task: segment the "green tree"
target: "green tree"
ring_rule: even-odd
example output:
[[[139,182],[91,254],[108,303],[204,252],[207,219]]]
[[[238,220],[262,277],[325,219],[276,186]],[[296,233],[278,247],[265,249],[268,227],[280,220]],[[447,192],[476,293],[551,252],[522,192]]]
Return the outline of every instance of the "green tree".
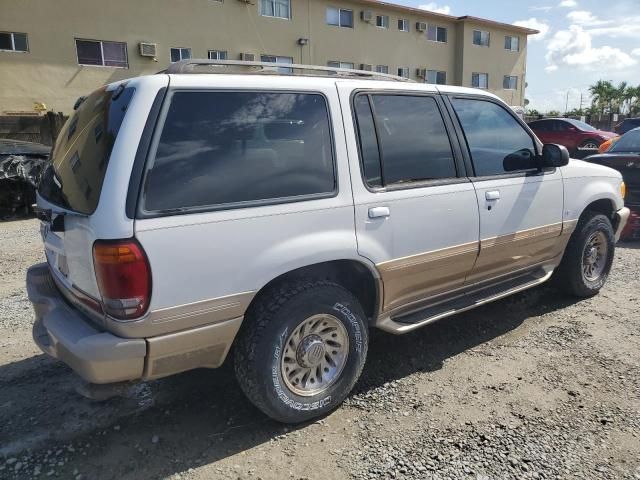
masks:
[[[592,107],[602,115],[606,112],[604,111],[611,112],[613,106],[612,104],[617,90],[613,85],[611,81],[600,80],[588,88],[592,96]]]
[[[550,110],[552,111],[548,111],[546,115],[552,117],[557,117],[561,116],[560,112],[556,110]]]

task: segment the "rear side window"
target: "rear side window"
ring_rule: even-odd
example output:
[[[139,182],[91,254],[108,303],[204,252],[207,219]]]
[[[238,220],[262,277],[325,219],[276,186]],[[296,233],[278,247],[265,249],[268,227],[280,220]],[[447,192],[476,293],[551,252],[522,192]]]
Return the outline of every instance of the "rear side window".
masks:
[[[331,134],[328,110],[325,98],[319,94],[243,92],[180,91],[173,93],[151,166],[147,174],[144,204],[145,211],[172,211],[183,209],[243,206],[249,204],[300,199],[331,194],[336,190]]]
[[[39,194],[49,201],[64,208],[88,215],[92,214],[97,207],[111,152],[135,89],[121,84],[118,88],[107,90],[106,86],[94,92],[82,101],[60,132],[52,153],[52,160],[42,177],[39,188]]]
[[[535,148],[533,140],[519,122],[502,107],[490,101],[462,98],[456,98],[452,100],[455,111],[462,126],[477,176],[490,176],[514,172],[505,170],[505,161],[523,159],[530,159],[533,169],[535,162]]]
[[[354,104],[359,132],[360,146],[365,181],[372,187],[404,184],[457,177],[457,173],[451,146],[444,122],[436,101],[433,97],[424,96],[374,94],[372,95],[358,95]]]

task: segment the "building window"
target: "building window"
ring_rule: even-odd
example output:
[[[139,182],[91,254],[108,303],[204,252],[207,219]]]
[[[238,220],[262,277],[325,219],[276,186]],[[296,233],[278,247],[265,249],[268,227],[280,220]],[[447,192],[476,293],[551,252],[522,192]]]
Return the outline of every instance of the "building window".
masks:
[[[77,60],[79,65],[120,67],[121,68],[128,68],[127,49],[126,43],[121,42],[86,40],[76,39]]]
[[[516,76],[504,76],[503,83],[503,88],[507,90],[517,90],[518,77]]]
[[[191,58],[191,48],[186,48],[172,47],[170,50],[171,63]]]
[[[409,21],[406,19],[398,19],[398,30],[405,32],[409,32]]]
[[[260,15],[265,16],[274,17],[286,19],[290,19],[291,15],[290,0],[260,0]]]
[[[6,51],[23,52],[28,52],[28,42],[26,33],[4,32],[0,32],[0,50]]]
[[[472,87],[486,89],[488,88],[488,73],[473,73],[472,76]]]
[[[505,36],[505,49],[508,50],[516,52],[520,51],[519,50],[519,37]]]
[[[446,71],[427,70],[427,74],[425,78],[425,82],[432,84],[446,84]]]
[[[335,8],[336,7],[327,7],[326,12],[326,24],[331,25],[349,28],[353,28],[353,11],[351,10]]]
[[[388,74],[389,72],[389,67],[385,65],[376,65],[375,71],[378,73]]]
[[[408,78],[409,78],[409,67],[399,67],[397,71],[397,75],[401,77]]]
[[[227,51],[213,50],[209,50],[208,53],[208,58],[212,60],[226,60],[227,58]]]
[[[473,33],[473,44],[476,45],[480,46],[489,47],[490,41],[490,34],[488,31],[484,31],[474,30]]]
[[[350,62],[334,61],[327,61],[327,66],[331,68],[337,68],[354,69],[354,63]]]
[[[389,26],[389,16],[383,15],[377,15],[376,18],[376,26],[382,28],[388,28]]]
[[[427,40],[443,43],[447,42],[447,27],[441,27],[432,24],[428,24],[427,31]]]
[[[281,64],[293,64],[293,57],[280,56],[266,55],[261,55],[261,62],[267,62]],[[283,73],[288,74],[292,73],[292,68],[280,67],[277,69],[279,73]]]

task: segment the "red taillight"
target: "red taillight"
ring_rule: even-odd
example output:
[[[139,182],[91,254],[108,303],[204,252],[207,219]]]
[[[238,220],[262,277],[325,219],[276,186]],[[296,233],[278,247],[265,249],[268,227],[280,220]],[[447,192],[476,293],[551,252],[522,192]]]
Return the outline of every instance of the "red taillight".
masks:
[[[149,305],[151,292],[151,274],[147,258],[141,246],[134,240],[118,240],[114,241],[95,241],[93,249],[94,265],[99,289],[102,297],[104,312],[118,319],[131,319],[139,317],[145,313]]]

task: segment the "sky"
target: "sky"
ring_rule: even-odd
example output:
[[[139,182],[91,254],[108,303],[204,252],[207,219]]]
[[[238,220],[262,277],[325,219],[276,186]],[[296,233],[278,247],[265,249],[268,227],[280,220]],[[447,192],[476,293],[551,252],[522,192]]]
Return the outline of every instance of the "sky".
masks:
[[[590,104],[588,87],[598,80],[625,81],[632,85],[640,85],[640,7],[640,0],[540,0],[440,0],[436,2],[421,0],[400,0],[396,3],[457,16],[468,15],[534,28],[542,33],[529,37],[527,57],[527,86],[525,95],[530,101],[529,107],[544,112],[551,110],[565,111],[568,96],[568,109],[579,108],[581,95],[584,106]]]

